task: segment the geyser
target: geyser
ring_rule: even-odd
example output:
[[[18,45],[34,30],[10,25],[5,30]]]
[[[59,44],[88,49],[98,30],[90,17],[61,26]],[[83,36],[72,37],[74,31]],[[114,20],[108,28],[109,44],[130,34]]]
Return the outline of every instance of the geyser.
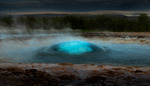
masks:
[[[69,42],[65,42],[55,45],[54,49],[55,47],[57,51],[63,52],[68,54],[77,55],[85,53],[92,52],[93,50],[93,48],[92,48],[90,43],[85,42],[81,41],[67,41]]]
[[[45,47],[40,49],[39,52],[41,55],[46,55],[53,54],[56,53],[54,54],[58,53],[56,54],[62,54],[75,55],[79,55],[89,53],[101,52],[104,50],[102,48],[98,46],[91,43],[86,42],[82,41],[66,41],[68,42],[64,42],[56,44],[51,46]]]

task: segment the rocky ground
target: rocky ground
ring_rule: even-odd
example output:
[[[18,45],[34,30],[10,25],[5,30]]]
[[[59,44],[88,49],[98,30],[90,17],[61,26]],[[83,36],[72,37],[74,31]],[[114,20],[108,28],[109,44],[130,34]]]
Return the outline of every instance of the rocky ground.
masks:
[[[72,64],[68,63],[56,64],[20,64],[22,63],[18,64],[4,63],[2,64],[0,64],[0,85],[3,86],[149,86],[150,84],[150,67],[116,67],[112,66],[96,65],[92,64],[88,65],[80,64]]]
[[[90,38],[95,38],[100,39],[104,41],[111,41],[113,43],[129,44],[137,43],[140,44],[150,44],[150,32],[96,32],[92,33],[83,33],[82,36]]]

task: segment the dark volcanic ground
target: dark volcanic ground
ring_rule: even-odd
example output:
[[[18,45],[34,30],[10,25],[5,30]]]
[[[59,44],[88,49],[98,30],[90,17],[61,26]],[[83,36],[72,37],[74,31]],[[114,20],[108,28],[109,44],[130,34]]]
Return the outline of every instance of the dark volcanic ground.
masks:
[[[1,86],[149,86],[150,84],[150,69],[149,67],[145,68],[137,67],[115,67],[111,66],[95,65],[91,64],[91,65],[78,65],[67,63],[63,63],[61,64],[0,64],[0,82]]]

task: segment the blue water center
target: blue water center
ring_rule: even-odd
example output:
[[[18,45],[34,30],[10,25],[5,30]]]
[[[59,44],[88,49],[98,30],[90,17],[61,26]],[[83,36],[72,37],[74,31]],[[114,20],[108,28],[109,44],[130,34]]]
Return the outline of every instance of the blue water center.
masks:
[[[70,41],[61,43],[58,45],[58,49],[57,50],[65,53],[72,54],[76,54],[77,55],[85,53],[92,52],[93,50],[90,43],[81,41]]]
[[[60,55],[58,56],[63,55],[64,57],[64,54],[71,55],[79,55],[89,53],[93,54],[91,53],[103,52],[103,48],[100,47],[94,44],[82,41],[66,41],[68,42],[63,42],[50,46],[43,47],[38,50],[38,55],[43,56],[51,56]]]

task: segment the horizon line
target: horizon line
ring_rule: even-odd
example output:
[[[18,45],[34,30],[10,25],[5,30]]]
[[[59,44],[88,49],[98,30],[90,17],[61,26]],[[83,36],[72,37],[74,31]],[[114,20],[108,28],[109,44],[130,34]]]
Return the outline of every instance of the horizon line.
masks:
[[[28,15],[43,14],[69,14],[67,15],[71,14],[69,15],[74,14],[78,14],[85,15],[83,14],[88,15],[95,15],[110,14],[118,14],[128,16],[137,16],[141,13],[146,13],[149,17],[150,15],[150,11],[129,11],[115,10],[101,10],[103,11],[97,10],[99,11],[94,11],[80,12],[71,12],[57,11],[45,11],[31,12],[3,12],[0,14],[5,15]]]

